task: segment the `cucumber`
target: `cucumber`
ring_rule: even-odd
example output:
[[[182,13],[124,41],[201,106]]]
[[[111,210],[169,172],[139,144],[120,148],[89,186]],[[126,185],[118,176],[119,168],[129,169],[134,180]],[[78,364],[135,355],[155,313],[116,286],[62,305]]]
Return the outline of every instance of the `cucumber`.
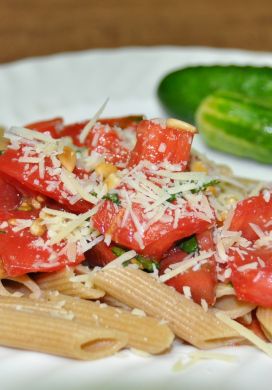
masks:
[[[217,92],[209,96],[203,100],[196,113],[196,122],[200,132],[207,144],[211,147],[234,155],[251,158],[260,162],[270,164],[272,163],[272,106],[263,105],[254,99],[235,94],[228,92]]]
[[[170,115],[180,118],[190,123],[195,123],[195,113],[202,100],[209,95],[217,90],[232,91],[250,97],[263,100],[272,105],[272,68],[266,67],[240,66],[222,66],[217,65],[213,66],[203,66],[189,67],[175,71],[165,76],[158,86],[158,95],[161,102]]]

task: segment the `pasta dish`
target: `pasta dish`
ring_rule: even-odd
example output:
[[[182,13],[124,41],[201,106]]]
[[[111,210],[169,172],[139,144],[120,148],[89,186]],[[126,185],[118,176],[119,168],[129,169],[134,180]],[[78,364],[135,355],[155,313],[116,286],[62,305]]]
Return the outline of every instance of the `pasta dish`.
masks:
[[[175,337],[200,349],[212,349],[220,346],[252,344],[272,357],[272,189],[271,184],[235,177],[227,166],[216,164],[190,148],[197,129],[187,123],[174,119],[147,119],[141,116],[100,119],[101,108],[91,121],[67,125],[59,118],[6,129],[0,136],[0,345],[87,360],[96,359],[111,355],[124,348],[158,354],[169,352]]]

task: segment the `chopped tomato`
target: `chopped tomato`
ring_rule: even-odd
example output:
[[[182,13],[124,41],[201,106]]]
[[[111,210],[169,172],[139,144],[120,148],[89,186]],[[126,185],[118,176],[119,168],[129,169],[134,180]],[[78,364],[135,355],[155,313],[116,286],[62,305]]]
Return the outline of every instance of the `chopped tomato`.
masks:
[[[85,146],[91,151],[95,151],[103,155],[106,161],[110,163],[122,166],[126,165],[130,156],[130,150],[125,146],[122,138],[115,128],[115,126],[119,127],[125,130],[129,128],[132,129],[136,128],[137,124],[142,117],[131,116],[127,117],[102,119],[91,129],[83,145],[80,141],[79,137],[84,127],[88,122],[86,121],[65,126],[59,136],[68,136],[72,137],[74,144],[78,146]]]
[[[65,125],[59,134],[59,137],[71,137],[73,141],[74,144],[78,146],[83,146],[81,142],[79,140],[79,136],[81,132],[85,126],[88,122],[89,121],[83,121],[85,122],[81,122],[68,125]]]
[[[94,128],[89,134],[84,144],[89,150],[93,150],[97,152],[103,156],[107,162],[117,165],[121,165],[125,166],[128,161],[130,156],[130,152],[127,147],[123,145],[121,140],[118,134],[114,129],[107,125],[101,125]]]
[[[112,251],[110,247],[109,247],[102,241],[96,245],[90,250],[85,254],[86,260],[88,261],[89,265],[93,267],[98,266],[102,267],[104,266],[116,258],[116,256]]]
[[[191,292],[193,300],[198,303],[201,304],[201,299],[205,299],[208,304],[213,305],[215,302],[215,288],[216,284],[215,267],[214,262],[209,262],[202,265],[200,269],[195,271],[190,269],[166,281],[166,284],[175,288],[178,292],[183,293],[183,287],[187,286],[190,287]],[[188,254],[184,252],[178,248],[175,248],[171,253],[160,262],[160,274],[163,274],[166,268],[173,264],[175,264],[183,261]]]
[[[0,172],[4,173],[19,182],[23,183],[24,186],[34,191],[36,191],[53,199],[60,203],[72,211],[80,213],[89,210],[92,204],[82,199],[81,199],[73,203],[73,198],[70,192],[68,192],[60,178],[60,173],[53,174],[49,171],[53,166],[50,157],[45,157],[44,162],[44,177],[41,179],[38,168],[35,171],[31,169],[27,163],[21,162],[19,160],[24,154],[21,146],[19,150],[7,149],[3,155],[0,155]],[[74,173],[80,175],[80,171],[75,168]]]
[[[103,234],[107,233],[111,235],[113,241],[120,245],[137,251],[149,257],[157,259],[161,259],[164,253],[172,246],[174,242],[190,235],[206,230],[210,225],[210,223],[197,217],[185,216],[179,219],[177,227],[173,228],[173,222],[167,222],[157,221],[146,229],[142,235],[142,240],[139,233],[130,214],[123,225],[123,221],[125,210],[123,207],[119,207],[110,201],[105,201],[93,218],[94,227]],[[139,204],[132,204],[133,211],[141,226],[145,223],[143,210]]]
[[[191,145],[194,134],[189,131],[173,128],[165,128],[159,124],[151,120],[144,120],[137,126],[137,143],[130,157],[129,166],[137,165],[141,160],[147,160],[152,163],[159,163],[165,161],[165,160],[172,164],[178,164],[181,170],[185,170],[187,167],[190,155]]]
[[[164,274],[165,271],[170,265],[178,263],[182,261],[188,254],[177,247],[173,247],[168,251],[166,255],[160,262],[160,275]]]
[[[17,209],[20,204],[21,200],[21,194],[10,184],[5,180],[4,181],[4,177],[0,175],[0,210],[8,212],[8,211]]]
[[[58,255],[58,252],[63,248],[64,244],[57,244],[49,246],[45,245],[47,237],[46,233],[43,237],[37,237],[32,234],[28,228],[22,230],[18,232],[13,230],[13,226],[10,225],[1,231],[0,248],[0,256],[5,270],[8,276],[17,276],[32,272],[49,272],[58,270],[62,268],[66,265],[76,265],[84,260],[84,255],[78,255],[75,261],[69,261],[66,254]],[[56,257],[52,256],[52,252],[56,252]]]
[[[199,249],[205,251],[214,251],[215,249],[215,243],[214,243],[212,230],[210,229],[197,234],[196,237]]]
[[[241,247],[236,250],[230,250],[229,253],[230,259],[229,264],[232,270],[231,281],[236,292],[237,298],[241,300],[250,302],[265,307],[272,307],[272,253],[271,248],[265,248],[265,247],[257,249],[252,248],[246,249]],[[245,267],[249,265],[248,269],[239,269],[238,267]],[[242,257],[238,252],[242,253]]]
[[[58,117],[53,119],[44,121],[36,122],[29,124],[25,125],[26,128],[35,130],[42,133],[46,132],[50,132],[50,133],[53,138],[58,138],[59,136],[59,132],[62,130],[64,122],[62,118]]]
[[[20,183],[4,174],[0,173],[0,220],[3,220],[13,218],[16,213],[16,218],[21,218],[23,219],[33,217],[33,218],[38,216],[40,210],[34,207],[31,202],[33,198],[37,208],[37,196],[39,199],[40,208],[44,206],[45,202],[49,205],[50,202],[45,198],[41,198],[37,192],[32,191],[25,187]],[[27,211],[22,206],[27,203]],[[55,205],[50,204],[51,207]]]
[[[213,257],[200,267],[200,269],[195,271],[191,269],[182,274],[176,276],[165,282],[181,293],[183,293],[183,287],[186,286],[190,287],[193,300],[198,303],[201,303],[201,299],[205,299],[208,304],[213,305],[216,299],[215,290],[217,281],[216,278],[216,265]],[[160,263],[160,273],[163,274],[166,268],[173,264],[183,261],[188,254],[176,247],[172,250],[169,253]],[[214,249],[214,244],[211,230],[206,230],[196,235],[199,249],[202,250],[209,251]]]
[[[249,224],[252,223],[258,226],[261,230],[266,231],[272,230],[272,224],[268,226],[267,224],[272,220],[272,194],[271,192],[270,200],[266,201],[262,193],[257,196],[251,197],[239,202],[237,206],[231,223],[230,230],[237,231],[241,231],[243,236],[248,240],[253,241],[259,238],[257,234]]]
[[[58,253],[63,247],[65,243],[50,245],[44,244],[48,237],[46,231],[41,237],[33,235],[30,230],[30,226],[18,230],[17,225],[26,221],[30,223],[39,217],[40,209],[31,206],[31,199],[35,199],[33,192],[23,188],[23,193],[17,188],[5,180],[5,177],[0,177],[0,259],[5,271],[8,276],[16,276],[31,272],[48,272],[60,269],[66,265],[74,265],[80,262],[84,259],[84,255],[78,255],[75,261],[69,261],[66,254],[58,255]],[[29,210],[19,209],[25,199],[29,201]],[[41,207],[49,204],[45,198],[41,203]],[[53,252],[56,252],[56,258],[51,257]]]
[[[272,219],[272,195],[268,200],[262,192],[257,196],[251,197],[238,203],[231,223],[230,230],[242,232],[242,236],[251,241],[253,245],[247,248],[243,247],[232,248],[228,254],[230,258],[229,265],[232,269],[231,280],[235,289],[238,299],[258,304],[259,306],[272,307],[272,254],[271,247],[265,246],[265,242],[261,245],[255,245],[256,240],[260,238],[255,230],[259,228],[263,232],[267,234],[272,230],[272,226],[270,223]]]

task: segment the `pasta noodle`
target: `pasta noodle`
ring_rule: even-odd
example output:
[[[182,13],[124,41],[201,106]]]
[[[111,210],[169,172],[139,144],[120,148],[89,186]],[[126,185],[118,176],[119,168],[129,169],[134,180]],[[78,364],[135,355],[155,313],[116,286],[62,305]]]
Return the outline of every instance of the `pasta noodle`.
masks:
[[[256,310],[256,315],[261,325],[263,331],[266,337],[271,341],[272,341],[272,309],[270,308],[266,308],[258,307],[257,312]]]
[[[87,326],[73,321],[56,318],[49,316],[41,316],[37,313],[20,311],[20,305],[14,310],[8,309],[0,307],[0,344],[6,346],[43,352],[72,358],[86,360],[98,359],[115,353],[127,345],[127,338],[123,333],[110,329],[100,328]]]
[[[267,337],[272,341],[272,299],[269,293],[272,232],[271,210],[272,204],[272,189],[268,184],[235,177],[229,167],[216,164],[194,151],[190,155],[195,127],[174,119],[142,120],[136,117],[98,120],[99,112],[88,124],[65,127],[61,119],[32,124],[31,128],[13,127],[4,133],[0,131],[0,345],[37,351],[84,360],[96,359],[111,355],[123,348],[128,348],[140,354],[161,354],[169,350],[176,336],[196,347],[206,349],[229,345],[252,343],[272,357],[272,345],[257,337],[250,329],[260,330],[259,323]],[[195,362],[199,357],[215,355],[201,352],[193,356]],[[78,147],[78,138],[87,142]],[[253,218],[249,218],[250,209],[254,209]]]
[[[58,272],[42,274],[38,275],[35,279],[41,289],[47,291],[52,290],[56,290],[64,294],[73,296],[77,296],[81,298],[90,299],[98,299],[104,296],[104,292],[98,289],[93,288],[90,274],[80,275],[76,275],[73,269],[67,266],[66,268]]]
[[[32,299],[24,298],[17,299],[13,297],[0,297],[0,308],[11,308],[15,309],[19,307],[23,311],[32,312],[37,314],[62,318],[72,318],[72,320],[83,324],[88,327],[95,327],[109,329],[113,329],[120,332],[126,336],[129,347],[142,350],[151,354],[156,354],[164,352],[171,346],[174,336],[168,326],[153,318],[145,316],[138,316],[131,313],[110,307],[104,304],[100,304],[59,294],[50,293],[46,295],[46,299],[37,301]]]
[[[234,296],[224,296],[216,300],[215,308],[216,308],[222,311],[230,317],[230,318],[235,319],[243,316],[249,313],[253,310],[255,309],[256,305],[246,302],[236,300],[238,299]]]
[[[170,327],[176,335],[191,344],[201,348],[211,348],[223,345],[229,345],[241,341],[241,337],[234,331],[220,321],[210,312],[206,313],[201,307],[166,285],[159,283],[141,271],[132,269],[122,269],[116,268],[98,272],[94,275],[94,284],[122,302],[132,307],[140,308],[150,315],[168,321]]]

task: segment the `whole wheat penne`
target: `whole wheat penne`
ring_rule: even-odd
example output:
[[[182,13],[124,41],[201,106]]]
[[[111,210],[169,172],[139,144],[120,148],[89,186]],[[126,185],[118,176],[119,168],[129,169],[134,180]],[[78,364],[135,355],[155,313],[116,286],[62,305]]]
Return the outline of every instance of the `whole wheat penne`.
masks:
[[[223,283],[218,283],[216,287],[216,298],[220,298],[224,296],[235,295],[235,291],[233,287],[231,285]]]
[[[272,308],[268,308],[258,307],[257,312],[256,310],[256,315],[259,321],[263,331],[267,338],[271,341],[272,341]]]
[[[249,313],[257,306],[248,302],[240,301],[238,301],[236,297],[232,295],[228,295],[230,296],[224,296],[218,299],[217,300],[215,306],[218,309],[222,311],[230,317],[230,318],[235,319],[243,316]]]
[[[172,332],[166,324],[162,324],[159,320],[146,316],[133,315],[132,313],[118,309],[110,307],[106,305],[62,295],[57,295],[48,293],[46,298],[49,300],[35,300],[27,298],[0,297],[0,307],[17,309],[15,308],[20,306],[20,310],[58,317],[69,318],[73,315],[73,320],[92,327],[94,326],[114,329],[125,334],[128,340],[128,346],[134,348],[142,350],[151,354],[157,354],[165,351],[171,346],[174,336]]]
[[[102,298],[101,300],[102,302],[114,307],[122,309],[127,311],[131,311],[131,308],[127,305],[121,302],[115,298],[107,294],[105,294]]]
[[[170,327],[177,336],[198,347],[203,348],[210,348],[232,344],[241,340],[239,334],[220,321],[211,312],[206,312],[198,305],[177,292],[169,286],[160,283],[142,271],[131,269],[113,268],[95,273],[94,284],[122,302],[132,307],[136,307],[157,318],[160,318],[168,321]]]
[[[35,279],[38,284],[42,290],[56,290],[64,294],[73,296],[77,296],[81,298],[90,299],[98,299],[104,296],[104,292],[98,289],[93,288],[90,275],[76,275],[71,267],[67,267],[60,271],[52,273],[39,274]]]
[[[5,276],[4,278],[0,279],[1,288],[0,289],[0,296],[7,296],[14,295],[18,297],[20,295],[31,295],[36,298],[39,298],[41,295],[41,291],[38,285],[26,274],[27,275],[23,275],[15,277],[11,277]],[[4,281],[5,285],[1,282]]]
[[[97,359],[114,354],[122,348],[126,346],[127,342],[126,334],[110,329],[86,326],[77,322],[55,318],[51,316],[41,316],[37,313],[24,312],[19,308],[16,310],[0,307],[0,344],[5,346],[37,351],[84,360],[90,360]]]

